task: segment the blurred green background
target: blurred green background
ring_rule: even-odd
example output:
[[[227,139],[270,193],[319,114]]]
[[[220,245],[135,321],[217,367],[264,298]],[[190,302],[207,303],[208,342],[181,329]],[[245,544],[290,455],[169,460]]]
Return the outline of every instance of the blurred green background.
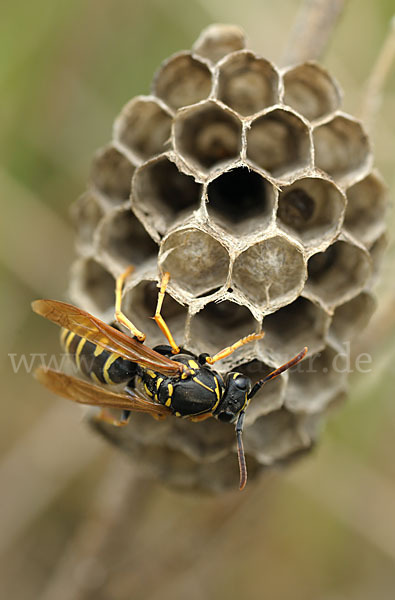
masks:
[[[135,485],[133,467],[80,424],[81,411],[44,391],[23,369],[14,374],[8,354],[55,352],[59,340],[53,327],[30,313],[30,301],[37,297],[64,298],[73,252],[73,236],[68,217],[71,202],[85,189],[92,153],[110,139],[112,122],[120,109],[133,95],[148,93],[152,75],[162,60],[177,50],[190,47],[202,28],[212,22],[235,22],[246,30],[250,47],[275,61],[280,57],[299,6],[299,0],[226,2],[222,0],[159,1],[83,0],[63,2],[14,0],[3,7],[0,22],[1,156],[0,274],[2,419],[0,473],[2,495],[0,515],[1,597],[19,600],[129,599],[214,598],[354,600],[395,598],[395,408],[394,397],[395,323],[394,251],[390,245],[377,289],[379,308],[358,347],[373,354],[373,373],[351,376],[349,402],[334,414],[314,455],[282,473],[221,498],[203,498],[177,494],[154,484]],[[345,110],[357,113],[363,99],[365,82],[387,32],[395,1],[350,0],[323,61],[345,90]],[[372,132],[377,164],[393,193],[395,186],[395,74],[392,70]],[[392,212],[389,216],[390,240],[395,223]]]

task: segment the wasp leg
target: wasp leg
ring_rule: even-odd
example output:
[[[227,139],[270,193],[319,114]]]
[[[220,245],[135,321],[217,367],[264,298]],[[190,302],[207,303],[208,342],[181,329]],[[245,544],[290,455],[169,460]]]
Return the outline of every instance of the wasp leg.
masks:
[[[160,290],[158,294],[157,307],[153,318],[162,332],[165,336],[168,342],[171,347],[174,354],[180,353],[180,349],[177,345],[171,333],[169,328],[161,315],[161,311],[166,289],[170,279],[170,275],[169,272],[165,272],[161,279]]]
[[[144,342],[146,338],[145,334],[136,328],[133,324],[126,316],[121,310],[122,292],[125,280],[134,270],[134,266],[130,266],[116,279],[115,302],[115,320],[129,329],[133,336],[135,336],[140,342]]]
[[[127,410],[122,410],[122,415],[120,419],[116,419],[106,408],[102,408],[99,414],[94,417],[96,421],[103,422],[115,426],[119,427],[127,425],[129,421],[130,417],[131,411]]]
[[[213,356],[212,357],[203,355],[207,363],[211,365],[218,361],[223,359],[227,357],[231,354],[236,350],[248,343],[258,340],[262,339],[264,337],[264,333],[262,332],[258,334],[251,334],[245,337],[240,339],[236,342],[230,346],[225,348]]]

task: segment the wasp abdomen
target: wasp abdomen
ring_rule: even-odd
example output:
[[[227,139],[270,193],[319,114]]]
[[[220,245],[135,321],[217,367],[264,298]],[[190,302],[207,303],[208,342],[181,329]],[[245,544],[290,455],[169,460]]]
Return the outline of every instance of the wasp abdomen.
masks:
[[[79,371],[90,378],[97,383],[113,385],[129,381],[136,373],[137,365],[131,361],[124,359],[117,354],[108,351],[80,336],[66,329],[62,329],[61,336],[61,342],[64,349],[73,359]]]

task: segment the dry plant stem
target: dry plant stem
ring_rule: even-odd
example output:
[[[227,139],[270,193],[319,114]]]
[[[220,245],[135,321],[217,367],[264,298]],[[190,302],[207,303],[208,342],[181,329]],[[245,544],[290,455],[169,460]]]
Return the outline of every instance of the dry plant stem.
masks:
[[[375,118],[379,111],[382,99],[383,91],[387,79],[393,67],[395,55],[395,15],[391,20],[389,30],[367,81],[366,88],[364,92],[359,114],[361,119],[370,131],[373,127]]]
[[[115,532],[102,549],[101,564],[106,565],[108,570],[107,583],[100,588],[90,589],[83,600],[115,598],[125,600],[132,597],[141,600],[154,597],[167,587],[172,587],[182,573],[190,573],[203,555],[216,555],[217,544],[232,527],[251,496],[250,492],[241,499],[236,493],[227,497],[211,499],[197,496],[193,503],[196,510],[199,505],[199,513],[191,520],[191,500],[174,495],[172,508],[155,528],[147,534],[147,520],[156,521],[155,507],[151,503],[149,515],[138,518],[142,531],[137,532],[136,537],[131,542],[130,527],[135,522],[134,509],[123,512],[122,529]],[[160,488],[156,486],[153,493],[166,505],[166,500]]]
[[[52,407],[41,417],[36,425],[19,441],[15,445],[2,460],[0,464],[0,480],[9,482],[2,490],[2,529],[0,541],[0,554],[6,552],[8,548],[33,520],[39,516],[74,477],[91,463],[99,454],[101,445],[99,441],[88,435],[76,420],[73,407],[63,403]]]
[[[11,271],[27,286],[38,295],[58,296],[62,293],[65,283],[62,277],[54,277],[52,273],[67,273],[72,253],[71,248],[71,232],[66,224],[33,193],[18,182],[7,171],[0,169],[0,193],[3,198],[17,198],[19,202],[9,202],[7,206],[7,219],[2,218],[0,222],[0,246],[2,263]],[[18,236],[14,230],[8,223],[18,223]],[[26,252],[26,247],[34,248],[33,252]],[[38,268],[44,264],[46,268]],[[20,244],[23,239],[25,244]]]
[[[395,537],[393,528],[389,527],[387,515],[392,515],[395,495],[395,489],[393,483],[373,469],[359,461],[357,456],[345,445],[341,446],[338,439],[331,443],[327,438],[325,446],[321,450],[320,460],[307,462],[296,472],[290,472],[288,481],[325,507],[328,512],[386,555],[395,562]],[[336,486],[332,484],[336,479]]]
[[[281,61],[281,65],[288,65],[306,61],[319,59],[323,54],[340,17],[344,7],[346,0],[305,0],[302,5],[297,16]]]
[[[138,521],[138,508],[143,505],[150,487],[146,485],[142,486],[137,484],[135,475],[129,464],[117,457],[109,465],[98,487],[88,515],[82,522],[66,548],[64,553],[42,596],[42,600],[80,600],[90,594],[90,590],[99,588],[106,577],[107,571],[106,564],[101,561],[103,550],[119,525],[125,514],[133,504],[133,518]]]
[[[181,569],[171,576],[170,574],[157,583],[156,588],[147,596],[147,600],[169,600],[173,598],[183,598],[188,596],[192,580],[198,586],[196,598],[205,598],[209,596],[205,585],[215,577],[214,573],[219,571],[225,572],[229,567],[229,557],[235,557],[240,551],[240,547],[248,537],[248,545],[253,534],[251,524],[258,513],[262,517],[269,488],[269,479],[265,478],[249,490],[242,500],[238,502],[227,519],[219,523],[217,528],[212,530],[208,543],[204,543],[195,549],[195,556]],[[274,477],[271,473],[269,477],[274,481]]]

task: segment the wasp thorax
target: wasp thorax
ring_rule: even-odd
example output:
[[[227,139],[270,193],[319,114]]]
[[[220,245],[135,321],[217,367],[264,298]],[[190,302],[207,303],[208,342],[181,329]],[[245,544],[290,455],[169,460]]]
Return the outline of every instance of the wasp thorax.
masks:
[[[386,188],[376,170],[372,171],[371,145],[360,121],[342,111],[340,87],[326,70],[311,62],[281,69],[247,49],[242,31],[232,26],[214,25],[202,33],[192,50],[172,56],[156,73],[151,94],[129,101],[116,120],[112,143],[96,156],[88,192],[80,199],[77,214],[80,257],[73,271],[72,287],[74,303],[110,321],[113,313],[113,281],[131,259],[137,268],[125,284],[124,308],[146,334],[149,346],[165,343],[159,328],[145,325],[147,310],[142,289],[161,272],[169,270],[171,278],[162,311],[178,344],[198,356],[204,351],[213,355],[252,331],[266,330],[266,338],[243,347],[215,367],[226,379],[226,388],[216,409],[216,418],[194,424],[178,418],[162,424],[139,415],[122,431],[103,426],[101,430],[155,476],[184,488],[220,490],[233,484],[236,473],[233,430],[218,421],[234,422],[254,384],[307,345],[314,374],[303,364],[257,391],[245,416],[244,441],[250,477],[267,467],[301,454],[315,443],[324,416],[346,389],[346,373],[338,373],[332,359],[369,319],[374,303],[370,289],[385,242]],[[188,386],[210,396],[210,392],[190,377]],[[200,377],[200,382],[214,390],[215,381]],[[180,390],[173,389],[174,406]]]

